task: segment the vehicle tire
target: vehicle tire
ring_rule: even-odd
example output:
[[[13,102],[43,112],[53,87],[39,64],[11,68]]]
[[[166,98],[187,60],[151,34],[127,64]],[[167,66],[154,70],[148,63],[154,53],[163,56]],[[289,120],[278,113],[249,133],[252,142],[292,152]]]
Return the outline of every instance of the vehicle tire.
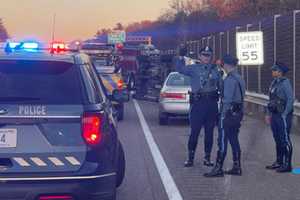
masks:
[[[118,108],[117,120],[120,121],[122,121],[124,118],[124,104],[120,104]]]
[[[119,146],[118,159],[117,172],[116,183],[116,187],[122,186],[121,185],[124,179],[125,175],[125,170],[126,166],[125,155],[122,144],[120,143],[122,142],[119,142]]]
[[[167,125],[169,120],[169,118],[167,114],[168,113],[159,113],[159,125]]]

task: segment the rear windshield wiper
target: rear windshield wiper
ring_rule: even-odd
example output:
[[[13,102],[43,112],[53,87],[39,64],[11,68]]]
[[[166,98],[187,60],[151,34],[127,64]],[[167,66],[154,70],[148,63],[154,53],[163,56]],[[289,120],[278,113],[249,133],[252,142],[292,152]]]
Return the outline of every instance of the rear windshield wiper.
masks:
[[[36,101],[40,100],[40,98],[30,97],[24,97],[12,96],[8,96],[6,97],[0,97],[0,102],[4,102],[15,101]]]

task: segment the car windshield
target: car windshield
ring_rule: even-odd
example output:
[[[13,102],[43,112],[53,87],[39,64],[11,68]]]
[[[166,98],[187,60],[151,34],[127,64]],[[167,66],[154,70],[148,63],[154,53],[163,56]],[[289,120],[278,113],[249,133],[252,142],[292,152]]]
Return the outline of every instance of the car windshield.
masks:
[[[179,74],[174,74],[170,75],[166,83],[167,86],[172,86],[183,87],[190,86],[190,78],[186,76]]]
[[[1,84],[0,95],[0,103],[30,103],[53,104],[82,104],[82,96],[78,69],[69,63],[49,61],[0,61],[0,80]]]

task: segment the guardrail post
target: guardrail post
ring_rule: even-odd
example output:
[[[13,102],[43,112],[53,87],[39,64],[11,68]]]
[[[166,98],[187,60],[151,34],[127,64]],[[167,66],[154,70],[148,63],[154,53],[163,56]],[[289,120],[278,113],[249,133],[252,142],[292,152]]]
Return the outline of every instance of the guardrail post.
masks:
[[[227,34],[227,54],[229,54],[230,50],[230,46],[229,48],[230,42],[230,33],[228,29]]]
[[[261,70],[262,66],[260,64],[258,67],[258,93],[262,93],[261,78]],[[259,25],[259,31],[262,31],[262,24],[260,20]]]
[[[281,17],[281,15],[277,14],[278,15],[274,15],[274,62],[276,61],[277,57],[277,18]]]
[[[247,65],[246,68],[247,84],[246,82],[247,86],[247,91],[249,88],[249,65]],[[247,24],[246,27],[246,31],[248,32],[250,27],[253,25],[251,24]]]
[[[223,56],[223,50],[222,52],[223,49],[222,44],[222,40],[224,33],[225,32],[220,32],[219,35],[220,35],[219,39],[220,45],[220,50],[219,48],[220,54],[220,60]]]
[[[296,16],[299,12],[300,14],[300,10],[295,10],[293,13],[293,83],[294,97],[296,97]]]

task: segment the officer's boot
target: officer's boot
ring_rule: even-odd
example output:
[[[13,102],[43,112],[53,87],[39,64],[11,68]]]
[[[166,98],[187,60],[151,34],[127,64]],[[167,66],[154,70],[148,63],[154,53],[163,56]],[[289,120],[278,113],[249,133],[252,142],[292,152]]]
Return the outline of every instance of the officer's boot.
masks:
[[[210,154],[206,154],[204,158],[203,163],[205,166],[212,167],[215,165],[213,164],[215,163],[211,162],[210,158]]]
[[[224,158],[224,154],[223,154],[219,152],[218,153],[216,163],[214,167],[211,172],[207,173],[204,174],[204,177],[224,177],[223,166]]]
[[[276,161],[270,165],[268,165],[267,164],[266,169],[270,170],[274,170],[280,168],[282,166],[283,162],[283,153],[282,148],[278,145],[276,145]]]
[[[242,175],[241,162],[241,153],[234,153],[233,156],[233,166],[231,170],[228,170],[223,173],[230,175],[235,175],[240,176]]]
[[[186,162],[185,160],[184,166],[187,167],[192,167],[194,165],[194,161],[195,151],[189,151],[188,156],[188,158]]]
[[[281,167],[276,170],[279,173],[291,172],[292,170],[292,166],[291,161],[292,163],[292,147],[293,146],[287,145],[284,150],[284,161],[282,166],[281,164]]]

